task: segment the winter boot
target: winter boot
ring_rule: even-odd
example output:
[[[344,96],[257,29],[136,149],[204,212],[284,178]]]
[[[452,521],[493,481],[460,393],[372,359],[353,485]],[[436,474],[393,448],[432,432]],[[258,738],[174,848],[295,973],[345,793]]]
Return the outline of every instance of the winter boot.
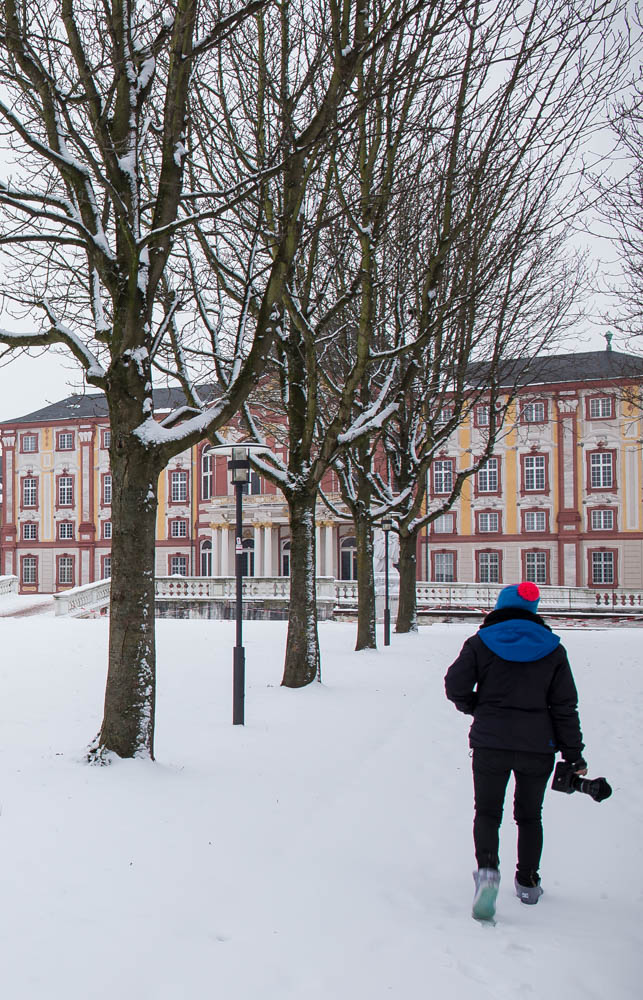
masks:
[[[543,894],[543,890],[540,884],[540,879],[537,872],[533,872],[523,873],[521,872],[516,875],[514,883],[516,894],[522,903],[529,905],[535,905]]]
[[[489,868],[481,868],[473,873],[475,885],[475,892],[472,909],[472,915],[476,920],[485,921],[493,921],[495,913],[495,907],[500,881],[500,874],[497,869]]]

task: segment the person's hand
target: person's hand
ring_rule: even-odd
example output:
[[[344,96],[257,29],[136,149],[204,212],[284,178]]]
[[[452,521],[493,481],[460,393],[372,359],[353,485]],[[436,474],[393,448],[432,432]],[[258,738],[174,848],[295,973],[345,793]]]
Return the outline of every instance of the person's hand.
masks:
[[[575,774],[579,775],[580,776],[584,776],[588,774],[588,770],[587,767],[582,767],[579,769],[575,769]]]

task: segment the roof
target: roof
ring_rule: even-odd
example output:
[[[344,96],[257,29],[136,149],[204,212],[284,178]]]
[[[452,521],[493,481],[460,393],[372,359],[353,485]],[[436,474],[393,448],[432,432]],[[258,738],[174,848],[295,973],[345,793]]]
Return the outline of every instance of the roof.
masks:
[[[523,386],[542,385],[643,378],[643,356],[607,350],[560,355],[525,357],[501,362],[499,386]],[[489,371],[489,363],[482,362],[471,366],[473,381],[483,384]]]
[[[108,409],[106,397],[102,392],[95,394],[75,394],[30,413],[9,420],[1,421],[0,426],[28,423],[58,423],[66,420],[101,419],[108,419]],[[183,388],[177,387],[155,389],[153,393],[154,409],[157,413],[168,412],[186,404]],[[207,403],[217,394],[213,385],[203,385],[198,388],[201,396]]]

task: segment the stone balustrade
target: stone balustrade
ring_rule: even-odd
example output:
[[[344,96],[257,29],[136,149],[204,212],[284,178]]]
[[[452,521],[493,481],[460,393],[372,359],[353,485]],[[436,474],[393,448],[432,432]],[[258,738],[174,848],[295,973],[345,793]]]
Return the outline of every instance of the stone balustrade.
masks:
[[[6,576],[0,576],[0,595],[18,594],[19,589],[17,576],[8,575]]]
[[[186,616],[233,617],[236,594],[236,581],[234,577],[194,577],[173,576],[156,578],[157,613],[171,615],[183,608]],[[540,608],[544,612],[607,612],[617,610],[623,613],[641,612],[643,608],[643,592],[624,588],[609,590],[542,586]],[[488,612],[494,606],[501,587],[481,584],[436,584],[422,581],[417,583],[417,611],[462,610]],[[288,577],[243,577],[243,595],[244,617],[285,617],[290,597],[290,581]],[[103,580],[55,594],[56,615],[89,616],[101,613],[109,604],[110,580]],[[353,581],[337,581],[330,577],[318,577],[317,582],[317,602],[320,620],[330,618],[335,610],[346,613],[357,609],[358,599],[357,583]],[[18,582],[16,577],[0,577],[0,593],[17,592]],[[383,586],[377,578],[378,617],[381,617]],[[397,604],[397,578],[389,593],[392,607]]]

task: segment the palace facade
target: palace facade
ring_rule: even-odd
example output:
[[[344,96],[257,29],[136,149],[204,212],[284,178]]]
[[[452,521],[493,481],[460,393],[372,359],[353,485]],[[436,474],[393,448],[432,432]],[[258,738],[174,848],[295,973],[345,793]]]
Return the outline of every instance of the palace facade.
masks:
[[[458,502],[424,531],[418,545],[419,577],[437,583],[462,582],[503,583],[525,578],[547,585],[643,588],[643,413],[633,394],[643,382],[643,358],[609,350],[538,359],[520,390],[493,456],[466,485]],[[103,395],[75,395],[0,425],[4,494],[0,555],[2,574],[18,576],[22,593],[52,593],[110,576],[111,514],[110,429]],[[225,457],[212,455],[206,442],[174,458],[160,478],[157,529],[157,576],[232,576],[234,572],[234,499]],[[244,505],[245,575],[263,577],[289,575],[290,537],[287,506],[276,487],[253,472]],[[437,507],[450,490],[455,474],[481,452],[489,418],[488,406],[481,400],[432,465],[428,486],[429,503]],[[339,521],[320,501],[317,522],[317,575],[349,580],[356,576],[355,538],[349,521]],[[180,404],[179,391],[164,389],[155,392],[155,412],[161,417]],[[338,504],[336,477],[330,472],[323,486]]]

